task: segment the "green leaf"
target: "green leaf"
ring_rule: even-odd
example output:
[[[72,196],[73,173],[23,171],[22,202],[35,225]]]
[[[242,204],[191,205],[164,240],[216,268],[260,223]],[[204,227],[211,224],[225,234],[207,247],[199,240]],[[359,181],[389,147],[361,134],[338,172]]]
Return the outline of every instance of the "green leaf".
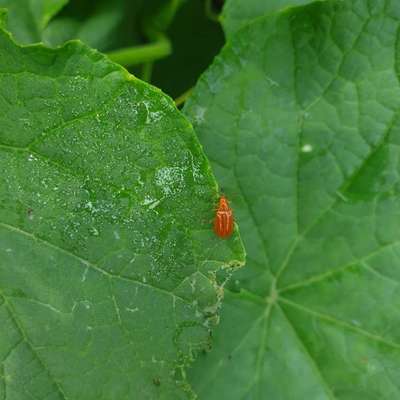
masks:
[[[180,399],[190,397],[190,388],[184,380],[184,369],[196,351],[209,345],[209,326],[215,318],[221,292],[214,275],[223,266],[243,264],[243,249],[237,232],[228,240],[221,240],[213,234],[210,223],[217,198],[216,184],[206,159],[189,123],[176,109],[172,101],[156,89],[138,80],[100,54],[77,42],[70,42],[60,49],[52,50],[39,45],[20,47],[0,30],[0,170],[0,257],[0,399],[133,399]]]
[[[74,2],[70,4],[65,14],[56,18],[50,22],[42,34],[44,44],[51,46],[58,46],[69,40],[74,39],[82,40],[85,44],[102,51],[107,50],[112,44],[119,25],[123,20],[125,9],[123,0],[114,0],[113,2],[107,1],[97,1],[95,4],[91,3],[91,13],[83,18],[82,17],[82,12]],[[69,15],[68,10],[80,10],[80,15]]]
[[[40,42],[42,39],[42,32],[50,20],[69,0],[0,0],[0,8],[8,8],[8,21],[7,26],[10,31],[18,42],[23,43],[31,43]]]
[[[138,74],[146,81],[151,81],[152,66],[154,61],[169,56],[172,50],[170,41],[164,32],[172,21],[177,11],[186,0],[153,0],[150,2],[143,1],[134,3],[133,11],[137,20],[132,24],[132,17],[125,18],[125,25],[132,26],[136,25],[134,34],[127,35],[128,41],[125,46],[120,46],[107,54],[110,59],[126,67],[134,67],[142,63],[141,72],[138,73],[137,69],[133,68],[133,72]],[[140,37],[141,43],[145,37],[145,42],[140,45],[132,46],[132,37]]]
[[[236,274],[224,301],[221,323],[214,336],[214,349],[195,364],[190,379],[200,399],[338,399],[342,400],[400,398],[400,302],[399,291],[400,269],[400,108],[399,57],[400,3],[396,0],[318,2],[260,19],[237,33],[201,80],[185,110],[192,121],[224,191],[231,199],[248,254],[248,265]]]
[[[72,39],[79,39],[88,45],[101,51],[106,52],[110,59],[126,67],[130,67],[168,56],[171,52],[171,45],[164,32],[172,21],[176,12],[186,0],[150,0],[152,1],[139,0],[132,2],[121,0],[112,1],[102,0],[95,3],[91,0],[71,0],[63,12],[50,23],[43,33],[43,40],[47,45],[56,46]],[[137,74],[137,70],[132,70]]]
[[[220,19],[227,37],[229,38],[241,28],[256,18],[270,14],[288,7],[298,6],[310,3],[316,0],[248,0],[244,1],[240,0],[226,0]]]

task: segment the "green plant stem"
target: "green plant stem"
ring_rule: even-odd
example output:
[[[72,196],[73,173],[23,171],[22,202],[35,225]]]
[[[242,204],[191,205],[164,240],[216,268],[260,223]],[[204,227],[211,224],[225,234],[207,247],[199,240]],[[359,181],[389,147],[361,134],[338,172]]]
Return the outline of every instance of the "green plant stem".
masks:
[[[153,68],[153,62],[146,62],[148,63],[144,63],[142,67],[142,72],[141,79],[146,82],[150,83],[151,81],[152,74]]]
[[[176,106],[178,107],[185,103],[185,102],[191,94],[193,90],[193,88],[190,88],[174,100]]]
[[[154,42],[146,45],[136,46],[125,48],[120,49],[107,53],[107,56],[113,61],[122,65],[126,67],[132,66],[143,63],[151,62],[165,57],[171,54],[172,49],[170,41],[166,37],[162,36],[161,38]]]
[[[205,5],[205,12],[208,18],[212,20],[212,21],[219,22],[219,19],[220,15],[215,12],[213,8],[211,0],[206,0]]]

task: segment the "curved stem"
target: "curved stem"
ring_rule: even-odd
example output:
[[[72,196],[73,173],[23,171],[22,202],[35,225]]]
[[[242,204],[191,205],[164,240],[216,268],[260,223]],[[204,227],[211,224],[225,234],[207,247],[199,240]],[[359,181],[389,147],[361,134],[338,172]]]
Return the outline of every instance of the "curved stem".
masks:
[[[176,106],[178,107],[185,103],[188,98],[191,94],[193,90],[193,87],[186,91],[174,100]]]
[[[106,53],[109,58],[113,61],[122,65],[126,67],[133,66],[138,64],[150,62],[170,55],[172,50],[170,41],[164,36],[162,36],[155,42],[143,45],[130,47],[126,48],[122,48],[117,50]]]
[[[219,22],[219,20],[220,14],[215,11],[212,4],[212,0],[206,0],[205,5],[205,13],[207,17],[213,21],[218,22]]]

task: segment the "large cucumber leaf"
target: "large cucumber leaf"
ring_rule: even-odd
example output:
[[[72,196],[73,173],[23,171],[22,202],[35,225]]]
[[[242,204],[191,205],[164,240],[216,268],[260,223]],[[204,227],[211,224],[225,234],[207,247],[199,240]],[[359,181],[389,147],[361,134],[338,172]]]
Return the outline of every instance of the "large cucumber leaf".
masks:
[[[248,265],[237,274],[224,303],[221,324],[216,330],[214,349],[196,363],[190,378],[201,399],[338,399],[343,400],[400,398],[400,117],[399,51],[400,3],[396,0],[355,0],[318,2],[257,20],[237,33],[201,80],[185,110],[192,120],[224,190],[231,197],[248,253]]]
[[[70,42],[60,49],[52,50],[39,45],[20,47],[4,31],[0,31],[0,251],[0,398],[11,400],[40,399],[108,400],[117,399],[179,399],[193,396],[184,378],[184,368],[198,350],[208,346],[210,325],[215,318],[221,292],[213,275],[220,267],[243,263],[243,250],[237,233],[227,240],[216,238],[210,224],[217,198],[216,184],[204,155],[189,123],[176,109],[172,101],[156,89],[138,80],[100,54],[77,42]]]

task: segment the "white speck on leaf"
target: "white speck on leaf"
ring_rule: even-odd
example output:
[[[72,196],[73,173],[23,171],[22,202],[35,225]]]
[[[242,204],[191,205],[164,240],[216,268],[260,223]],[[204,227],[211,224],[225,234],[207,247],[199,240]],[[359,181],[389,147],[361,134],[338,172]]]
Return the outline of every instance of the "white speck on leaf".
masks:
[[[159,186],[165,195],[170,195],[175,193],[182,189],[184,181],[183,172],[182,168],[178,167],[165,167],[158,170],[155,175],[155,182],[157,186]]]
[[[197,124],[200,124],[204,122],[204,118],[206,110],[206,108],[200,106],[196,106],[194,112],[195,113],[194,118]]]
[[[199,180],[201,180],[202,176],[201,171],[199,164],[194,161],[194,158],[192,153],[190,152],[191,161],[192,173],[193,179],[195,182]]]
[[[91,307],[91,303],[89,301],[85,300],[83,300],[82,303],[85,307],[86,309],[90,309]]]
[[[312,145],[308,144],[306,144],[302,146],[301,151],[304,153],[309,153],[313,151],[313,149]]]
[[[82,277],[81,282],[85,282],[86,280],[87,275],[89,268],[88,266],[87,266],[84,271]]]
[[[91,226],[90,231],[93,236],[99,236],[99,232],[97,228],[96,227],[92,227]]]
[[[149,197],[151,196],[146,196],[142,203],[142,205],[148,205],[148,209],[152,210],[153,209],[157,207],[160,203],[162,199],[156,199]]]
[[[155,201],[151,204],[150,204],[148,208],[150,209],[154,209],[156,207],[160,204],[161,200],[157,200]]]
[[[267,76],[266,77],[267,81],[270,85],[272,87],[278,87],[280,86],[278,82],[274,81],[273,79]]]
[[[151,197],[146,195],[144,201],[143,199],[142,205],[147,205],[151,204],[157,200],[152,198]]]
[[[163,116],[165,114],[161,111],[153,111],[151,110],[152,104],[146,101],[142,101],[145,106],[147,112],[146,123],[147,124],[148,124],[159,121]]]

